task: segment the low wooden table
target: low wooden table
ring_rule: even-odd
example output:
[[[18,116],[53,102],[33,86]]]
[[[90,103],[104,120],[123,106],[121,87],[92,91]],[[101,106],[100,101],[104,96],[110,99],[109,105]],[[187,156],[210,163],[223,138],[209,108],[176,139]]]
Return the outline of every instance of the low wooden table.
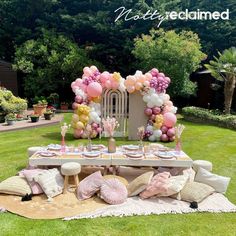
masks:
[[[148,167],[160,167],[158,166],[167,167],[185,167],[187,168],[192,166],[192,159],[188,155],[183,152],[182,151],[179,155],[172,159],[163,159],[156,156],[152,154],[146,155],[141,159],[128,158],[121,152],[112,153],[102,152],[101,153],[99,158],[85,158],[82,153],[64,153],[62,154],[58,153],[58,156],[52,157],[43,157],[36,153],[32,155],[29,159],[29,164],[33,166],[60,166],[67,162],[76,162],[81,164],[81,166],[91,166],[91,165],[108,167],[113,166],[125,166]]]

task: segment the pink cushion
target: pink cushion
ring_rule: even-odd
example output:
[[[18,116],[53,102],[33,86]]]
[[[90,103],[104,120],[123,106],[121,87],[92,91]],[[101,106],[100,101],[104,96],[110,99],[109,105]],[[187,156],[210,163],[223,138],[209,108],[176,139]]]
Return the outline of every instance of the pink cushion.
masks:
[[[113,205],[120,204],[126,201],[128,194],[128,192],[126,186],[117,179],[115,178],[110,178],[112,179],[107,179],[102,185],[100,190],[101,198],[106,202]]]
[[[25,169],[20,172],[20,174],[24,176],[26,179],[31,188],[33,194],[39,194],[43,193],[43,191],[39,184],[35,181],[34,180],[33,178],[43,171],[42,169]]]
[[[145,199],[156,195],[167,191],[168,185],[168,178],[170,177],[170,173],[168,172],[163,172],[158,174],[153,177],[150,183],[143,192],[141,192],[139,196],[143,199]]]
[[[87,199],[91,197],[99,190],[101,186],[104,182],[104,178],[102,176],[100,171],[98,171],[90,175],[81,181],[77,189],[77,197],[82,200],[83,200]]]

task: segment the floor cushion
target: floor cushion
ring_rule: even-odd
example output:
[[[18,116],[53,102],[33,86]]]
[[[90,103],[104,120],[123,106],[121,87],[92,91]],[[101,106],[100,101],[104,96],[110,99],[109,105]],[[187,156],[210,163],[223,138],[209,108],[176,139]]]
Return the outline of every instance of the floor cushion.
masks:
[[[200,202],[210,195],[215,192],[214,188],[213,188],[210,186],[202,183],[194,182],[188,182],[190,183],[186,183],[186,184],[182,190],[181,189],[179,196],[181,197],[177,200],[181,200],[191,202]]]
[[[212,171],[212,163],[210,161],[202,160],[197,160],[193,161],[193,166],[192,166],[195,171],[197,172],[200,167],[209,171]]]
[[[33,194],[35,195],[43,193],[43,189],[41,187],[34,179],[34,177],[36,177],[39,173],[43,172],[43,169],[30,169],[28,170],[26,169],[21,171],[21,175],[23,175],[26,179],[31,188]]]
[[[149,198],[163,192],[167,191],[168,186],[167,183],[170,176],[170,173],[168,172],[161,172],[163,173],[159,173],[153,177],[149,184],[147,186],[145,190],[141,192],[139,196],[143,199]]]
[[[102,177],[106,180],[113,178],[116,178],[117,179],[127,187],[128,185],[128,181],[124,178],[120,176],[112,175],[106,175]]]
[[[57,168],[52,168],[54,169],[44,170],[36,176],[34,178],[35,181],[40,185],[47,197],[54,197],[62,193],[64,182],[64,180],[59,171]]]
[[[101,171],[98,171],[90,175],[84,179],[79,183],[79,185],[77,189],[77,195],[78,199],[83,200],[87,199],[91,197],[98,191],[99,191],[101,186],[104,182],[105,181],[102,175],[101,176]]]
[[[0,183],[0,193],[4,193],[9,194],[23,196],[31,193],[31,189],[27,181],[24,177],[17,176],[13,176],[5,180]]]
[[[154,172],[152,171],[148,172],[147,172],[134,179],[127,187],[128,191],[128,196],[133,196],[137,195],[143,191],[148,185],[151,181],[152,178],[154,174]]]
[[[200,167],[195,177],[195,181],[198,182],[203,183],[209,185],[214,188],[216,192],[223,193],[224,193],[227,191],[228,185],[230,181],[230,178],[228,177],[222,176],[215,174],[212,173]]]
[[[127,190],[126,186],[120,181],[116,178],[111,178],[106,180],[105,180],[101,187],[100,191],[100,195],[103,200],[108,203],[113,205],[120,204],[126,201],[128,193]]]

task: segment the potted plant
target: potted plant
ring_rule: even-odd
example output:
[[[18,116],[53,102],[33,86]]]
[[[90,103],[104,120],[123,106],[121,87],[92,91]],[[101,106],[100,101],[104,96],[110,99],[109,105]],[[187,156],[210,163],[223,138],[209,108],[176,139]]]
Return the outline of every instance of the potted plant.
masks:
[[[4,123],[5,122],[5,118],[6,114],[5,112],[0,112],[0,123]]]
[[[48,104],[46,100],[41,100],[39,101],[38,102],[38,103],[33,105],[34,111],[34,113],[40,115],[38,116],[42,116],[46,111],[47,105]]]
[[[29,117],[31,118],[31,122],[33,122],[34,123],[39,121],[39,114],[33,114]]]
[[[46,120],[51,120],[53,112],[49,109],[48,108],[44,114],[45,121]]]
[[[69,104],[66,102],[61,102],[60,108],[62,109],[60,110],[68,110]]]
[[[48,105],[47,110],[50,110],[52,113],[52,117],[54,117],[56,112],[56,108],[53,106],[49,106]]]
[[[8,125],[13,125],[16,120],[16,117],[14,113],[10,113],[6,115],[5,119]]]
[[[55,93],[51,93],[47,99],[50,105],[51,105],[55,108],[58,108],[59,106],[59,94]]]

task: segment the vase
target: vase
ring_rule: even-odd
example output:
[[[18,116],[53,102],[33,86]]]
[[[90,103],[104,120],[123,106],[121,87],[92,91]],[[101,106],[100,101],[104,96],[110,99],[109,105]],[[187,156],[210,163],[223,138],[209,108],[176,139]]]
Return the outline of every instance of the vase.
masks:
[[[65,152],[66,150],[65,142],[65,138],[66,137],[62,136],[61,147],[61,152]]]
[[[92,143],[91,138],[88,138],[87,151],[90,152],[92,151]]]
[[[181,139],[180,138],[176,138],[176,144],[175,151],[176,151],[180,153],[182,148],[181,145]]]
[[[110,137],[108,141],[108,152],[111,153],[115,153],[116,151],[116,140],[112,137]]]

